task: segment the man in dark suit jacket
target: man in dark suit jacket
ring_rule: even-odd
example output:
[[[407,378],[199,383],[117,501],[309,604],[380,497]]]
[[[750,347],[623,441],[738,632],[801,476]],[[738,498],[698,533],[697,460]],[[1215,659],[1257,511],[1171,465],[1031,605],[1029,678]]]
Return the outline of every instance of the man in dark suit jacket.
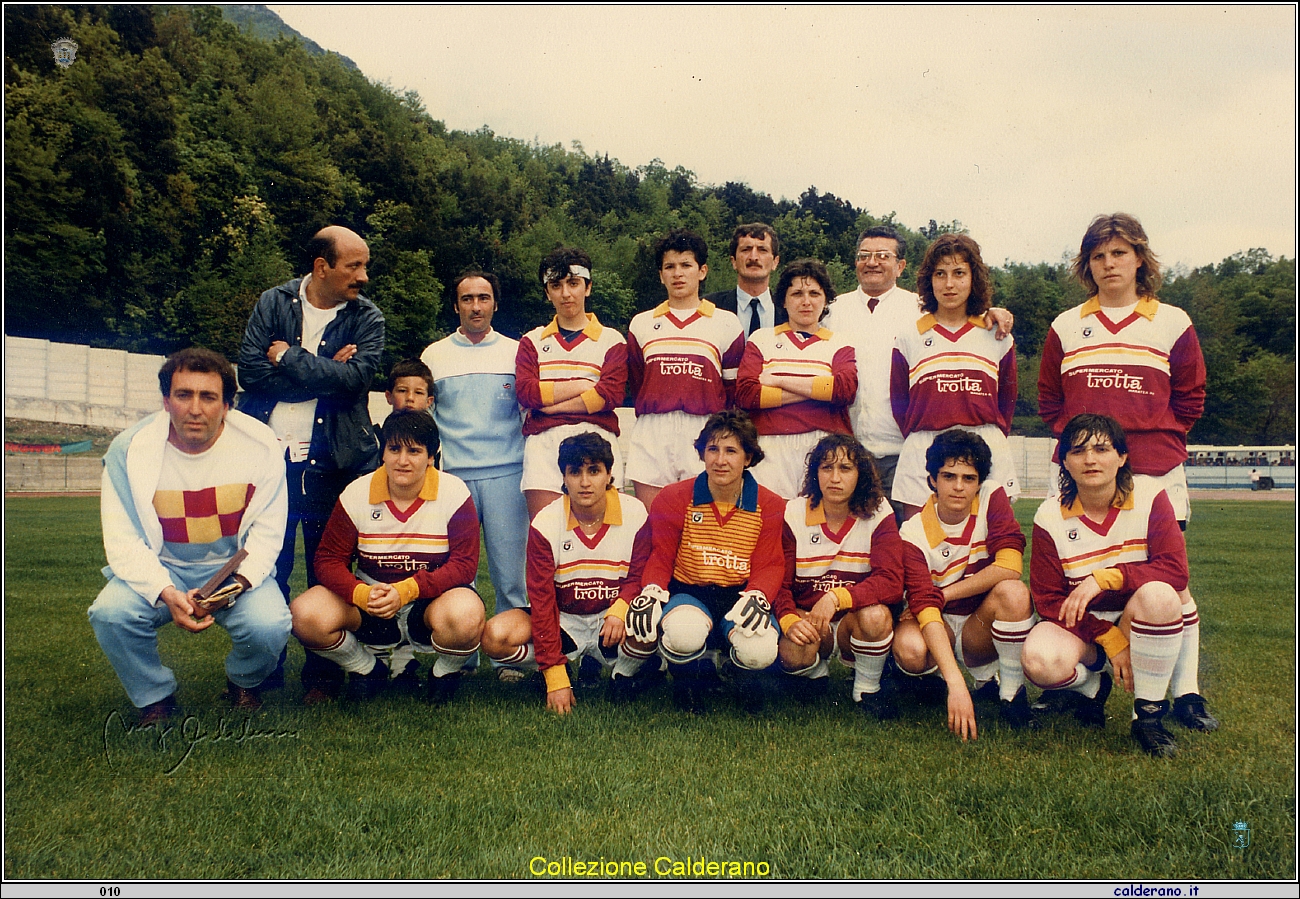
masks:
[[[770,226],[760,223],[738,225],[733,235],[730,246],[731,263],[737,274],[737,285],[735,289],[708,294],[704,298],[720,308],[734,313],[739,317],[747,338],[756,329],[784,324],[788,317],[785,308],[775,309],[769,286],[770,276],[779,264],[779,238]],[[753,307],[757,299],[757,310]]]

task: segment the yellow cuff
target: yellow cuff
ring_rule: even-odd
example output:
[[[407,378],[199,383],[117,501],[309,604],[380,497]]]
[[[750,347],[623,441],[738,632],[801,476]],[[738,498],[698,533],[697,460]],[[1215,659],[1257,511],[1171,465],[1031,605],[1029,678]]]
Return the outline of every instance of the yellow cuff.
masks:
[[[391,585],[397,590],[402,606],[407,605],[415,600],[419,595],[419,588],[414,578],[412,577]]]
[[[763,386],[760,389],[760,408],[765,409],[779,407],[782,403],[782,399],[783,393],[781,387]]]
[[[1129,642],[1118,627],[1112,627],[1108,632],[1096,638],[1095,642],[1103,648],[1109,658],[1112,659],[1129,646]]]
[[[554,405],[555,383],[553,382],[544,381],[538,384],[542,403],[545,406]]]
[[[820,376],[812,378],[812,399],[823,402],[830,402],[832,398],[834,385],[834,380],[833,376]]]
[[[606,615],[615,617],[617,620],[625,622],[627,612],[629,608],[629,604],[626,600],[619,598],[612,603]]]
[[[562,664],[548,668],[543,671],[543,675],[545,682],[547,693],[567,688],[571,685],[566,666]]]
[[[1005,548],[997,552],[993,561],[994,565],[1013,571],[1018,575],[1023,574],[1023,554],[1019,551],[1009,548]]]
[[[852,598],[847,588],[843,587],[835,587],[829,591],[836,597],[836,611],[845,611],[851,609],[853,604]]]
[[[370,593],[370,584],[360,583],[354,587],[353,593],[351,601],[355,606],[363,611],[368,611],[368,601]]]
[[[783,634],[788,633],[791,626],[801,620],[801,616],[797,613],[789,613],[779,620],[780,627]]]
[[[1113,568],[1107,568],[1091,572],[1091,575],[1103,590],[1119,590],[1123,588],[1124,584],[1124,579],[1123,574],[1119,569]]]
[[[589,414],[593,414],[604,409],[605,405],[605,400],[594,387],[583,392],[580,396],[584,403],[586,409]]]
[[[937,622],[942,624],[943,620],[941,611],[933,606],[927,606],[916,615],[916,619],[921,630],[928,624]]]

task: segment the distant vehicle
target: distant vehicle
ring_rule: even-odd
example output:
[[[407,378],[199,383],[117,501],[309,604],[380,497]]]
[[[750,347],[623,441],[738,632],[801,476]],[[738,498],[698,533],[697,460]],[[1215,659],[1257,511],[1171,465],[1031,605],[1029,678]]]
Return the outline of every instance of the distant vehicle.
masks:
[[[1251,470],[1255,471],[1260,480],[1280,488],[1295,488],[1295,446],[1239,446],[1235,447],[1192,445],[1188,447],[1187,478],[1189,487],[1218,487],[1251,488]]]

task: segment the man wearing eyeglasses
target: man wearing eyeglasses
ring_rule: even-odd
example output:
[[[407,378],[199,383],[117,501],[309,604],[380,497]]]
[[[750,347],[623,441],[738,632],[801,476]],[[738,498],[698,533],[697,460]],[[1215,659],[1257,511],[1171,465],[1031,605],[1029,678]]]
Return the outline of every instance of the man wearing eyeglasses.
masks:
[[[859,375],[857,396],[849,411],[855,435],[875,457],[886,495],[890,495],[897,461],[904,439],[893,415],[890,400],[890,369],[895,338],[907,328],[914,327],[921,314],[919,295],[899,287],[896,282],[906,268],[906,242],[891,226],[874,226],[859,234],[855,265],[859,288],[851,292],[838,295],[823,324],[833,331],[843,333],[855,347]],[[999,340],[1010,332],[1013,320],[1011,313],[1004,309],[991,309],[986,318],[987,327],[996,327]],[[894,505],[896,516],[902,522],[901,506]]]

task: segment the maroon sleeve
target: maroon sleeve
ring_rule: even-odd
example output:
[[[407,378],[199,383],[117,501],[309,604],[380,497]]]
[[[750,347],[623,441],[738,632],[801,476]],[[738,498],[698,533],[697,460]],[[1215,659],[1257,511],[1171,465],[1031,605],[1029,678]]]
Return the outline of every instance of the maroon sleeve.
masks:
[[[1147,560],[1143,562],[1122,563],[1115,566],[1124,576],[1124,590],[1131,592],[1148,583],[1163,582],[1180,591],[1186,589],[1189,578],[1185,542],[1167,494],[1162,490],[1153,501],[1147,526]]]
[[[629,568],[628,575],[620,590],[619,597],[629,603],[640,593],[645,569],[651,554],[652,547],[651,524],[648,518],[635,535]]]
[[[892,352],[890,390],[890,396],[891,406],[894,418],[904,436],[908,435],[907,424],[908,410],[910,402],[910,389],[908,375],[908,364],[901,351],[896,346]]]
[[[893,515],[888,515],[881,520],[872,535],[870,561],[871,571],[862,581],[848,587],[854,610],[877,604],[891,605],[902,601],[904,588],[903,561],[903,545]]]
[[[537,350],[531,339],[526,335],[520,341],[516,356],[516,392],[517,400],[521,407],[531,410],[540,409],[543,405],[540,389],[540,380]]]
[[[846,346],[836,351],[832,360],[833,388],[830,403],[831,407],[844,407],[852,403],[856,397],[858,386],[858,375],[855,350],[853,346]]]
[[[651,507],[649,521],[651,529],[652,551],[644,569],[642,581],[643,585],[653,584],[666,589],[671,578],[680,546],[686,506],[693,484],[692,479],[665,487],[656,497]]]
[[[988,530],[986,546],[991,563],[998,552],[1004,549],[1014,549],[1023,555],[1026,545],[1026,540],[1003,488],[999,487],[990,494],[989,507],[986,519]]]
[[[526,558],[526,576],[529,602],[531,608],[530,617],[535,656],[540,669],[544,670],[565,663],[560,633],[559,614],[555,588],[555,566],[553,549],[549,541],[535,528],[530,525],[527,543]]]
[[[363,582],[353,575],[352,568],[356,555],[358,531],[340,502],[336,502],[317,549],[314,559],[315,578],[324,587],[351,604],[355,587]]]
[[[735,405],[745,410],[757,410],[761,408],[761,387],[759,380],[763,366],[763,357],[757,346],[750,342],[745,347],[739,367],[735,388]]]
[[[450,518],[447,525],[449,552],[446,561],[435,569],[417,572],[414,576],[421,598],[436,598],[452,588],[474,584],[477,574],[480,552],[480,529],[476,510],[471,497],[467,496],[464,502]]]
[[[1185,431],[1189,431],[1203,413],[1205,400],[1206,370],[1202,353],[1195,330],[1189,326],[1176,342],[1170,354],[1171,410],[1175,418]]]
[[[772,491],[760,486],[758,500],[762,524],[759,535],[750,559],[750,574],[745,589],[762,591],[769,601],[778,620],[786,615],[796,611],[791,594],[782,590],[786,567],[782,545],[782,533],[784,526],[785,501]]]
[[[1016,353],[1013,345],[1004,355],[1001,361],[999,371],[999,411],[1001,418],[1000,426],[1004,434],[1010,435],[1011,428],[1017,399],[1018,387],[1018,379]]]
[[[1052,329],[1048,333],[1040,359],[1038,383],[1038,403],[1040,417],[1049,427],[1054,435],[1059,435],[1063,429],[1065,422],[1060,420],[1065,405],[1064,401],[1061,368],[1064,353],[1056,330]]]
[[[916,617],[923,608],[931,607],[942,611],[945,603],[942,591],[934,585],[925,555],[918,547],[907,541],[902,541],[903,577],[909,611]]]
[[[628,374],[628,365],[627,344],[620,342],[608,350],[603,361],[600,378],[596,386],[597,393],[605,400],[605,409],[597,411],[609,412],[623,404],[625,399]]]
[[[626,352],[628,389],[634,405],[644,382],[645,364],[643,352],[634,334],[629,330],[627,337]]]
[[[727,407],[735,405],[735,395],[736,385],[735,380],[727,377],[726,372],[730,370],[738,370],[746,347],[747,346],[743,329],[741,329],[729,348],[722,354],[722,370],[723,383]]]

